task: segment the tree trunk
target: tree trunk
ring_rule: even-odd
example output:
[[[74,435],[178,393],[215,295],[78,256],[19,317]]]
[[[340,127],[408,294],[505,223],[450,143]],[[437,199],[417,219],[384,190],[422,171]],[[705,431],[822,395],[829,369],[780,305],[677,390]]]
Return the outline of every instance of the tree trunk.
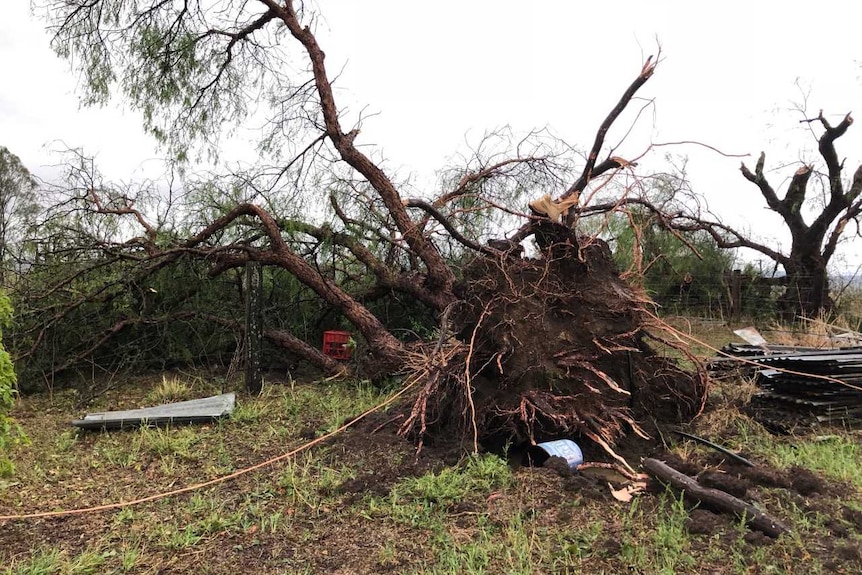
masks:
[[[817,251],[798,254],[785,269],[787,276],[787,285],[784,293],[779,299],[779,308],[785,320],[792,320],[798,315],[813,317],[831,311],[834,307],[834,302],[829,295],[829,280],[824,259]]]

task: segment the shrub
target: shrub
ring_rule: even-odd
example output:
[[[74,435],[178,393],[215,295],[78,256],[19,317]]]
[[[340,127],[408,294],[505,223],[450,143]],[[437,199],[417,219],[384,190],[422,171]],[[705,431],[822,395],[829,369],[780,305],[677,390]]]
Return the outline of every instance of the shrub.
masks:
[[[9,355],[0,341],[0,476],[11,475],[14,471],[14,467],[7,454],[10,447],[25,440],[26,438],[20,428],[8,414],[14,406],[14,400],[17,393],[17,380],[13,364]],[[12,307],[9,299],[5,293],[0,292],[0,327],[5,328],[10,325],[12,317]]]

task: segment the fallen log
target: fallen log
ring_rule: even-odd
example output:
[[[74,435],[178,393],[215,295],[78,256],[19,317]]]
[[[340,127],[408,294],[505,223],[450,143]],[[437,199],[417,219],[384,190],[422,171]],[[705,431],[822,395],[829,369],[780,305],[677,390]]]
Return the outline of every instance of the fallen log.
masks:
[[[744,520],[749,527],[758,530],[771,537],[777,537],[784,533],[789,533],[790,529],[775,519],[762,512],[752,505],[720,490],[702,486],[695,479],[676,470],[665,463],[656,459],[648,458],[642,463],[645,471],[660,481],[682,491],[686,498],[703,503],[712,508],[725,512],[730,512]]]

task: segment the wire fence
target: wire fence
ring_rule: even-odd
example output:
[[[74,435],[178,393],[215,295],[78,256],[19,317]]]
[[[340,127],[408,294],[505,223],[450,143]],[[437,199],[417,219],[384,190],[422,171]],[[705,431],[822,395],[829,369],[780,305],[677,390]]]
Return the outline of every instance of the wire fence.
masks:
[[[772,278],[734,273],[729,273],[720,276],[702,277],[665,278],[665,282],[653,282],[653,286],[646,285],[647,291],[665,314],[725,320],[737,320],[741,318],[768,319],[786,318],[789,304],[794,301],[801,303],[804,298],[805,289],[813,289],[816,278],[807,276],[797,277],[797,286],[788,286],[785,278]],[[862,287],[834,280],[819,288],[826,290],[835,305],[832,315],[841,315],[852,323],[862,323]]]

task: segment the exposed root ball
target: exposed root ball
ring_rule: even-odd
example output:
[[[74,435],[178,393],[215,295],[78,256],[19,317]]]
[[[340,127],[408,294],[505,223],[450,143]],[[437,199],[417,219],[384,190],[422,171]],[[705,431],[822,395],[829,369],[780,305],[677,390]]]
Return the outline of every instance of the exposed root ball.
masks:
[[[461,302],[452,317],[459,346],[440,363],[414,406],[413,418],[402,430],[431,434],[460,432],[477,443],[536,442],[555,437],[577,435],[588,437],[608,451],[627,432],[643,433],[637,422],[646,420],[677,421],[690,419],[702,408],[706,382],[702,372],[690,373],[681,370],[673,360],[657,355],[645,340],[650,337],[661,338],[651,327],[644,307],[652,304],[633,289],[616,273],[607,245],[597,239],[579,249],[569,243],[552,246],[545,259],[479,258],[466,268]]]

